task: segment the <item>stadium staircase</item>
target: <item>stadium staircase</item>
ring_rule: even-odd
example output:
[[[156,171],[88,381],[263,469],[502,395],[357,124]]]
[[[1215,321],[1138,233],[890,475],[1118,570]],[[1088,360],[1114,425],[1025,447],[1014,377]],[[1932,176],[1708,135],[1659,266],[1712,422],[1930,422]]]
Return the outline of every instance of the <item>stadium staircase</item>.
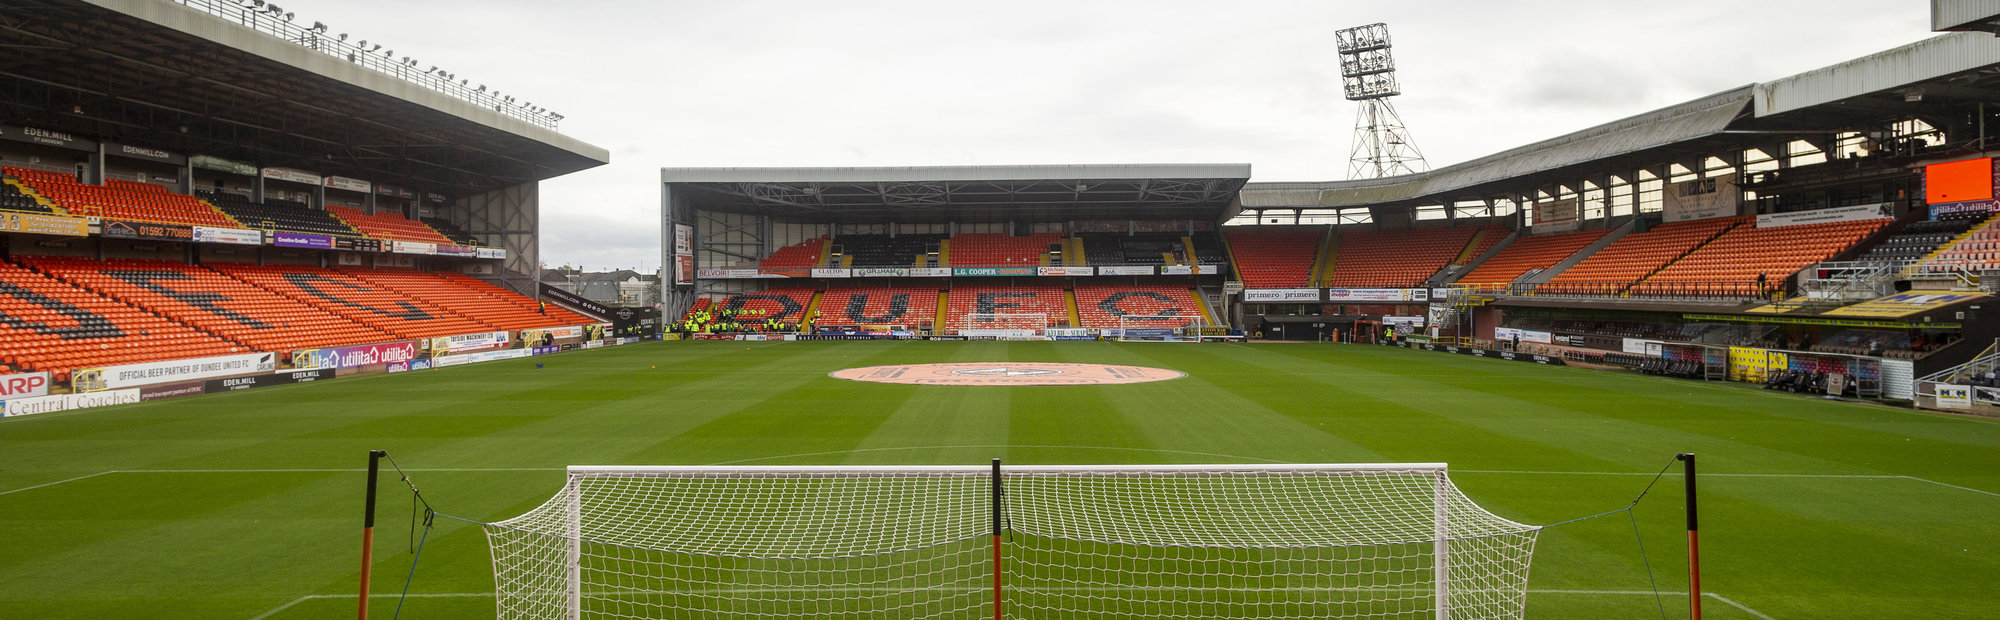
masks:
[[[1074,326],[1078,326],[1083,325],[1077,299],[1077,293],[1073,290],[1067,290],[1064,295],[1065,299],[1065,307],[1069,325]]]

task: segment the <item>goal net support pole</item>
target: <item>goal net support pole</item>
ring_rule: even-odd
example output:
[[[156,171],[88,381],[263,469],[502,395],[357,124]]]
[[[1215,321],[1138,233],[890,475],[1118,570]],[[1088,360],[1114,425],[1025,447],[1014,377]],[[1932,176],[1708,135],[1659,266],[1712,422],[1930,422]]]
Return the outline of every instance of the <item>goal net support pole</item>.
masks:
[[[1452,485],[1443,464],[1004,466],[998,461],[978,466],[739,466],[571,467],[563,491],[520,517],[484,525],[494,563],[498,619],[567,620],[641,618],[881,617],[942,619],[990,615],[997,620],[1076,616],[1131,620],[1143,618],[1325,618],[1475,620],[1517,619],[1524,613],[1528,567],[1539,528],[1508,521],[1478,506]]]
[[[368,620],[369,608],[374,524],[375,520],[379,465],[381,459],[386,455],[386,450],[369,450],[365,496],[364,521],[359,579],[358,620]]]
[[[1691,618],[1695,620],[1702,620],[1702,598],[1700,580],[1698,528],[1696,494],[1696,462],[1694,453],[1682,453],[1677,455],[1677,460],[1682,462],[1684,469],[1684,488],[1689,561],[1689,587]]]

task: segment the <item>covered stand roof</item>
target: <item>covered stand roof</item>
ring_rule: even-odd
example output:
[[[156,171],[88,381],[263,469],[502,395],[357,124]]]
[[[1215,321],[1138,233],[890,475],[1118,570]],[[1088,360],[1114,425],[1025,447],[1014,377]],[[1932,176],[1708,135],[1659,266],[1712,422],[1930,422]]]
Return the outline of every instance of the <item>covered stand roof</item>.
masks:
[[[1801,138],[1871,128],[1887,119],[1923,118],[1945,128],[1969,106],[2000,100],[2000,38],[1980,33],[1954,33],[1931,38],[1844,63],[1764,83],[1745,86],[1424,173],[1365,180],[1248,184],[1241,199],[1244,208],[1328,208],[1374,206],[1407,206],[1519,194],[1538,187],[1629,171],[1686,157],[1726,152],[1791,133]]]
[[[540,180],[608,163],[608,152],[525,119],[513,109],[505,112],[411,81],[425,74],[393,75],[338,55],[334,39],[287,40],[179,3],[154,0],[24,0],[0,5],[0,44],[10,51],[0,62],[0,122],[46,129],[176,151],[359,178],[423,190],[465,195]],[[250,24],[271,30],[271,24],[251,19]]]
[[[780,216],[808,221],[879,222],[931,222],[1056,221],[1068,219],[1180,219],[1218,221],[1231,215],[1233,201],[1250,176],[1249,164],[1164,164],[1156,165],[1061,165],[841,168],[663,168],[661,178],[678,203],[705,210]]]

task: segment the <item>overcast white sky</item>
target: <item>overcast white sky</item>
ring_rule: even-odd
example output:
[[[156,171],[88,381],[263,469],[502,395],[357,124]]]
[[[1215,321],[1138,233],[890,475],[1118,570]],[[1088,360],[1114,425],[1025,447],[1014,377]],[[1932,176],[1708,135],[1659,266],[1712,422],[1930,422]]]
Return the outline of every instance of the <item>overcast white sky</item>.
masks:
[[[1257,182],[1343,179],[1356,105],[1341,98],[1333,31],[1378,21],[1390,24],[1404,94],[1395,102],[1432,166],[1449,164],[1739,86],[1814,69],[1931,36],[1924,0],[1416,1],[1015,0],[979,3],[941,1],[611,0],[281,0],[302,22],[325,21],[332,31],[375,42],[565,115],[561,132],[608,149],[614,163],[542,184],[543,261],[595,269],[658,267],[658,168],[704,166],[852,166],[1248,162]]]

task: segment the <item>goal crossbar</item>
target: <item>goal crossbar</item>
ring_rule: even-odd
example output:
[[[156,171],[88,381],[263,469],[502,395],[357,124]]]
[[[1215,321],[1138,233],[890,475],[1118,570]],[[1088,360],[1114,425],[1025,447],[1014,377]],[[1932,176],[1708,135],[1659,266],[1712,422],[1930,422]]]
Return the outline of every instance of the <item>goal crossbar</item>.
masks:
[[[1260,463],[1256,464],[1142,464],[1120,465],[1004,465],[1004,473],[1055,473],[1182,472],[1219,474],[1229,472],[1276,472],[1289,471],[1334,473],[1345,472],[1421,472],[1448,473],[1447,463],[1377,463],[1299,464]],[[640,475],[654,474],[709,475],[722,476],[747,473],[812,475],[816,474],[927,473],[991,474],[991,467],[968,465],[830,465],[826,466],[748,465],[705,466],[699,465],[666,465],[662,466],[571,466],[566,469],[571,474],[617,474]]]

